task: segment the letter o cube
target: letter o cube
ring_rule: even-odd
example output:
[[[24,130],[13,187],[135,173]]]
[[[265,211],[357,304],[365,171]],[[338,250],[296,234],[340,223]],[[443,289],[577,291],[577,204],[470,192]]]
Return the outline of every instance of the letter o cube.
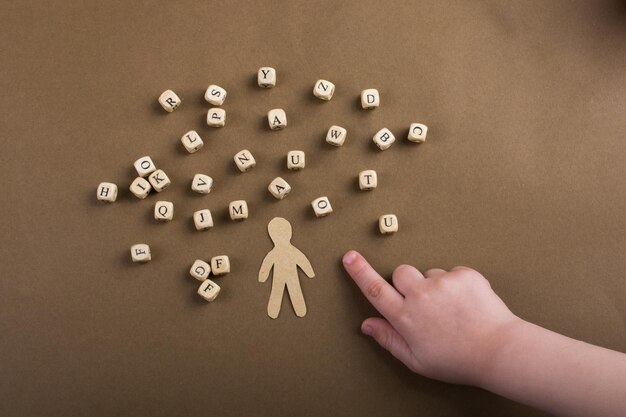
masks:
[[[146,177],[157,169],[155,164],[149,156],[145,156],[138,159],[134,162],[134,166],[137,172],[140,177]]]
[[[328,197],[324,196],[316,199],[311,203],[316,217],[322,217],[326,216],[331,213],[333,210]]]

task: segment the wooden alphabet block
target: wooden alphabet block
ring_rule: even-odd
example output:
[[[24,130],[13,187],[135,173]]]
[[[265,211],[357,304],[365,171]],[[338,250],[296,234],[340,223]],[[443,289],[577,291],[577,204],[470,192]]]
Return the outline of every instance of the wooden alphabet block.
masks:
[[[245,172],[249,170],[255,166],[256,162],[253,156],[249,150],[245,149],[237,153],[233,158],[236,166],[241,172]]]
[[[305,152],[297,150],[293,150],[288,152],[287,157],[287,168],[290,170],[300,170],[305,168]]]
[[[140,177],[146,177],[157,169],[155,164],[149,156],[145,156],[138,159],[134,162],[134,166],[137,172]]]
[[[213,221],[211,213],[209,209],[204,209],[196,211],[193,215],[194,223],[196,230],[205,230],[209,229],[213,227]]]
[[[181,143],[189,153],[194,153],[203,147],[203,142],[200,136],[195,130],[191,130],[183,135],[181,138]]]
[[[110,203],[115,202],[117,197],[118,191],[117,185],[113,183],[107,182],[103,182],[98,185],[97,191],[97,199],[101,201],[109,202]]]
[[[398,222],[397,217],[393,214],[388,214],[380,216],[379,221],[379,229],[381,234],[385,234],[394,233],[398,231]]]
[[[331,213],[333,210],[328,197],[324,196],[316,199],[311,203],[316,216],[317,217],[322,217],[326,216]]]
[[[158,100],[164,110],[170,113],[177,109],[180,105],[182,101],[172,90],[165,90],[160,96]]]
[[[268,188],[269,192],[277,199],[281,200],[285,198],[291,190],[291,186],[281,177],[277,177],[269,184]]]
[[[237,200],[229,203],[229,213],[231,220],[243,220],[248,218],[248,208],[246,200]]]
[[[207,113],[207,125],[213,127],[222,127],[225,125],[226,117],[226,111],[221,108],[210,108]]]
[[[174,207],[172,202],[164,201],[156,201],[154,209],[154,216],[155,220],[161,221],[165,221],[167,222],[173,220]]]
[[[161,192],[172,184],[169,178],[163,170],[158,169],[149,175],[149,181],[155,191]]]
[[[426,125],[419,123],[412,123],[410,126],[407,138],[410,142],[421,143],[425,142],[428,128]]]
[[[204,96],[205,100],[211,104],[215,106],[221,106],[224,102],[227,94],[226,90],[219,86],[215,85],[210,85],[207,89]]]
[[[377,175],[376,171],[372,170],[367,170],[359,172],[359,186],[360,190],[371,190],[377,187]]]
[[[218,255],[220,256],[215,256],[211,258],[211,269],[214,275],[217,276],[223,275],[229,273],[231,267],[229,257],[226,255]]]
[[[206,230],[213,227],[213,221],[211,213],[209,209],[203,209],[197,211],[193,213],[194,224],[197,230]]]
[[[362,91],[361,96],[361,105],[363,109],[374,109],[380,106],[380,98],[379,93],[377,89],[367,89]]]
[[[200,259],[196,259],[192,265],[189,272],[191,276],[200,281],[205,281],[209,276],[211,272],[211,268],[208,263]]]
[[[149,194],[152,189],[152,187],[146,179],[141,177],[137,177],[131,184],[129,188],[131,192],[139,199],[145,199]]]
[[[330,127],[327,133],[326,138],[326,142],[334,146],[339,147],[343,146],[347,135],[346,129],[342,127],[334,125]]]
[[[195,174],[195,175],[192,181],[191,188],[194,191],[200,194],[206,194],[210,193],[213,184],[213,180],[210,176],[203,174]]]
[[[271,88],[275,86],[277,79],[276,70],[271,67],[261,67],[258,71],[257,78],[257,82],[259,87],[266,88]]]
[[[130,247],[132,262],[138,263],[136,262],[142,263],[147,262],[151,260],[151,253],[149,245],[145,244],[136,244]]]
[[[387,128],[383,128],[374,135],[373,140],[377,147],[381,150],[385,150],[389,148],[395,141],[395,137],[391,131]]]
[[[218,295],[220,291],[220,287],[214,282],[206,278],[201,284],[197,292],[201,296],[206,300],[210,302],[214,301]]]
[[[316,81],[313,90],[314,95],[322,100],[327,101],[331,100],[335,90],[335,86],[332,82],[325,80],[320,79]]]
[[[268,120],[269,126],[271,130],[281,130],[287,126],[287,117],[285,112],[283,109],[277,108],[278,109],[273,109],[268,112]]]

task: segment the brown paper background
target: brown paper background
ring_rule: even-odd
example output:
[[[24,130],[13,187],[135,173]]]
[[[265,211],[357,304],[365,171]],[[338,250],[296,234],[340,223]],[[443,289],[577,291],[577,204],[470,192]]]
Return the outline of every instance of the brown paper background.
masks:
[[[411,263],[422,269],[468,265],[481,270],[516,315],[570,336],[624,352],[626,213],[626,100],[625,7],[622,1],[218,2],[1,2],[0,117],[2,121],[0,255],[0,414],[4,416],[131,415],[161,416],[480,415],[534,416],[543,414],[473,388],[446,385],[414,375],[358,331],[359,323],[375,313],[340,268],[340,258],[348,248],[360,249],[386,278],[399,263]],[[298,320],[287,303],[276,322],[265,314],[271,283],[259,284],[255,278],[263,256],[272,248],[264,227],[277,215],[287,217],[294,225],[293,243],[309,256],[317,277],[301,279],[309,313]],[[194,259],[229,254],[233,273],[216,280],[224,289],[212,305],[195,295],[198,284],[187,272]],[[169,174],[174,184],[161,194],[138,201],[126,189],[134,177],[132,162],[146,153]],[[210,82],[228,89],[226,128],[206,128],[203,93]],[[248,200],[251,218],[239,224],[226,221],[226,203],[239,198]],[[121,192],[115,205],[97,204],[94,191],[101,180],[118,183]],[[175,217],[171,224],[155,224],[151,212],[157,198],[175,202]],[[213,210],[216,226],[205,234],[194,231],[190,214],[201,207]],[[255,87],[255,71],[266,64],[278,69],[278,85],[270,91]],[[276,133],[266,129],[266,111],[281,106],[288,112],[289,128]],[[379,171],[379,188],[366,194],[356,190],[356,174],[365,168]],[[331,102],[315,100],[310,89],[318,77],[332,80],[338,88]],[[383,238],[376,231],[377,216],[390,212],[399,216],[400,232]],[[180,109],[169,115],[157,105],[158,94],[170,87],[184,99]],[[205,141],[205,149],[188,156],[178,140],[188,129],[196,129]],[[129,246],[140,241],[152,245],[153,261],[143,266],[130,263]],[[214,177],[214,190],[207,196],[193,195],[188,184],[197,171]],[[347,145],[337,150],[324,143],[325,132],[332,123],[348,128]],[[416,121],[429,125],[428,142],[418,147],[404,140],[409,123]],[[245,147],[255,155],[258,166],[244,175],[235,170],[231,157]],[[379,88],[382,106],[373,112],[357,108],[360,89]],[[388,151],[377,152],[370,138],[381,127],[389,127],[399,139]],[[265,188],[279,174],[294,186],[291,196],[275,202]],[[293,174],[285,169],[285,154],[292,149],[305,150],[307,169]],[[330,197],[335,213],[324,219],[313,218],[310,201],[322,194]]]

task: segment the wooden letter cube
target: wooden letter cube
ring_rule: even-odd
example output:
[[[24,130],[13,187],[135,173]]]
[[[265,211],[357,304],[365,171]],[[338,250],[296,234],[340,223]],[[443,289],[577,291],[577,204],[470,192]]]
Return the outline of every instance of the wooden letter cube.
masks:
[[[133,262],[147,262],[151,260],[151,254],[150,247],[146,244],[136,244],[131,247],[131,257]]]
[[[343,145],[347,136],[347,132],[345,128],[338,126],[331,126],[328,131],[326,137],[326,142],[334,146],[339,147]]]
[[[109,203],[115,202],[117,197],[118,191],[117,185],[113,183],[105,182],[99,184],[97,191],[97,199],[101,201],[111,202]]]
[[[323,100],[327,101],[331,100],[335,90],[335,86],[332,82],[325,80],[319,79],[315,84],[313,90],[313,94],[317,97]]]
[[[150,184],[146,179],[141,177],[137,177],[131,184],[129,188],[132,193],[139,199],[145,199],[149,194],[152,188]]]
[[[381,234],[394,233],[398,231],[398,222],[397,217],[393,214],[388,214],[380,216],[379,221],[379,229]]]
[[[215,106],[221,106],[224,102],[227,94],[226,90],[219,86],[215,85],[210,85],[207,89],[204,96],[205,100],[211,104]]]
[[[224,109],[220,108],[210,108],[207,113],[207,125],[213,127],[224,127],[226,118],[226,113]]]
[[[287,168],[290,170],[299,170],[305,168],[305,154],[303,151],[295,150],[293,151],[289,151],[287,157]]]
[[[248,208],[247,204],[245,200],[237,200],[229,203],[229,212],[231,220],[243,220],[248,218]]]
[[[213,221],[211,213],[209,209],[203,209],[198,211],[194,212],[193,217],[196,230],[206,230],[213,227]]]
[[[268,112],[268,120],[269,126],[271,130],[279,130],[285,128],[287,125],[287,119],[285,111],[282,109],[273,109]]]
[[[410,126],[407,139],[412,142],[421,143],[425,142],[428,129],[426,125],[418,123],[412,123]]]
[[[189,272],[191,276],[200,281],[205,281],[209,276],[211,272],[210,264],[197,258],[192,265]]]
[[[285,198],[291,190],[291,186],[281,177],[277,177],[269,184],[268,188],[269,192],[277,199],[281,200]]]
[[[149,177],[149,181],[155,191],[160,192],[167,188],[171,183],[169,177],[161,170],[159,169],[151,173]]]
[[[134,162],[134,166],[137,172],[140,177],[145,177],[147,176],[156,170],[156,166],[152,160],[149,156],[145,156],[138,159]]]
[[[181,142],[185,148],[189,153],[194,153],[203,147],[203,142],[200,136],[195,130],[191,130],[183,135],[181,138]]]
[[[220,287],[212,281],[206,278],[201,284],[198,290],[198,294],[211,303],[217,297],[220,291]]]
[[[237,167],[241,172],[245,172],[253,168],[256,164],[255,160],[253,156],[248,149],[244,149],[237,153],[233,158],[235,163]]]
[[[191,188],[194,191],[201,194],[206,194],[210,193],[213,184],[213,180],[210,176],[202,174],[195,174],[195,175],[192,181]]]
[[[384,128],[379,131],[373,136],[373,140],[377,147],[381,150],[385,150],[389,148],[395,141],[395,137],[391,131],[386,128]]]
[[[312,204],[316,217],[323,217],[329,214],[333,211],[328,197],[324,196],[313,200]]]
[[[213,274],[217,276],[226,274],[230,272],[230,263],[228,255],[220,255],[212,258],[211,261],[211,267]]]
[[[380,98],[379,93],[377,89],[367,89],[362,91],[361,96],[361,105],[363,109],[373,109],[379,107],[380,103]]]
[[[359,186],[360,190],[371,190],[377,187],[377,175],[376,171],[372,170],[366,170],[359,173]]]
[[[259,86],[263,88],[271,88],[275,86],[277,78],[275,69],[270,67],[262,67],[258,70],[257,81]]]
[[[167,90],[161,94],[158,100],[162,107],[168,112],[172,112],[178,108],[182,100],[171,90]]]
[[[172,202],[164,201],[156,201],[154,209],[154,219],[161,221],[171,221],[173,217],[174,207]]]

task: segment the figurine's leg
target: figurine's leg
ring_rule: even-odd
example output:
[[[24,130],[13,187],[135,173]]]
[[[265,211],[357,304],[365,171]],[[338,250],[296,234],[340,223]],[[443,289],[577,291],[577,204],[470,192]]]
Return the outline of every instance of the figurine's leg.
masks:
[[[276,319],[278,317],[280,310],[284,292],[285,285],[284,281],[281,280],[274,277],[272,281],[272,288],[267,310],[269,315],[272,319]]]
[[[298,317],[304,317],[307,311],[305,302],[301,288],[300,283],[297,277],[295,279],[291,279],[287,281],[287,287],[290,298],[295,312]]]

